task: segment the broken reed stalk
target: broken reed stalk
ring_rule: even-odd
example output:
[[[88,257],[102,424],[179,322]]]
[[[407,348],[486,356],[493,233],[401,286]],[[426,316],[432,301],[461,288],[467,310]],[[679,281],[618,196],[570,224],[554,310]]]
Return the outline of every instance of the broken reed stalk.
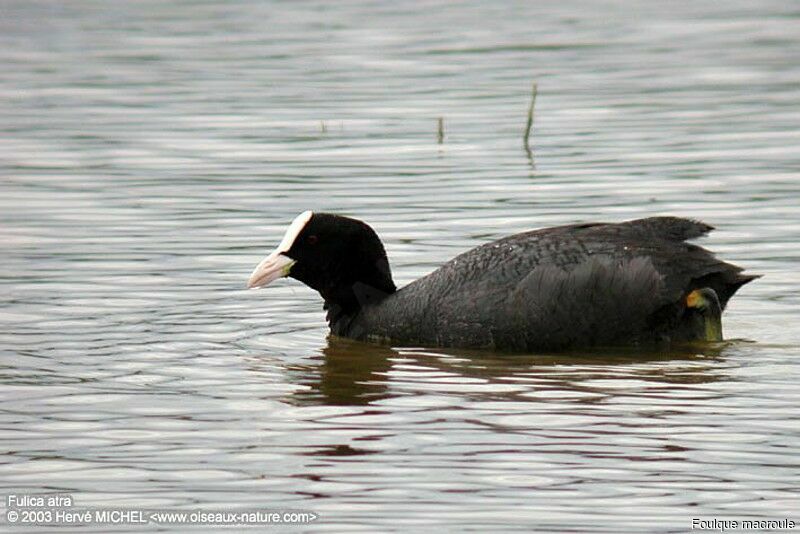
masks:
[[[437,138],[438,144],[443,144],[444,136],[444,122],[442,117],[439,117],[437,123],[438,121],[438,127]]]
[[[534,110],[537,93],[537,84],[534,82],[532,85],[531,103],[528,111],[526,127],[523,140],[525,150],[529,152],[531,151],[529,142],[530,134],[532,129],[534,117]]]

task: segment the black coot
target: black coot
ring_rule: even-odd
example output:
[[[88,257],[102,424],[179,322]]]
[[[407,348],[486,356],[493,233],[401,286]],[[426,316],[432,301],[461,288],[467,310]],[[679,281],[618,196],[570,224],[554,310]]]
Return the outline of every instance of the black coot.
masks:
[[[707,234],[713,227],[696,221],[672,217],[653,217],[615,224],[597,223],[561,226],[512,235],[465,252],[428,275],[396,290],[384,248],[376,233],[365,222],[341,216],[307,211],[295,218],[278,247],[254,269],[248,284],[251,288],[264,286],[283,276],[291,276],[318,291],[325,302],[331,333],[348,338],[401,345],[498,349],[506,351],[560,350],[580,347],[722,339],[721,314],[728,301],[740,287],[758,276],[743,274],[741,268],[717,259],[707,250],[685,241]]]

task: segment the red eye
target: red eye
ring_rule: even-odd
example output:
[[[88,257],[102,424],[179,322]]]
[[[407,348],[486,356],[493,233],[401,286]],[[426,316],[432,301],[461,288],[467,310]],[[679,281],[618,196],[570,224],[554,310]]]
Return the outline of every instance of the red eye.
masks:
[[[318,237],[315,235],[309,235],[307,238],[307,242],[309,245],[313,245],[317,244],[318,240]]]

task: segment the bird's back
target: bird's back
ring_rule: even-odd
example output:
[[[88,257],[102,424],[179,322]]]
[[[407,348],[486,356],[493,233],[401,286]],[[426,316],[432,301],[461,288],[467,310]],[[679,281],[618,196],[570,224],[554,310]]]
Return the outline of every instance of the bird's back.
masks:
[[[601,223],[555,227],[513,235],[469,250],[428,275],[404,287],[377,306],[365,308],[355,322],[350,336],[396,343],[466,347],[484,347],[508,350],[541,350],[592,345],[639,342],[682,337],[678,317],[681,298],[696,285],[704,284],[717,290],[723,307],[739,286],[752,279],[735,266],[716,259],[711,252],[685,241],[705,234],[713,228],[697,221],[672,217],[655,217],[616,224]]]

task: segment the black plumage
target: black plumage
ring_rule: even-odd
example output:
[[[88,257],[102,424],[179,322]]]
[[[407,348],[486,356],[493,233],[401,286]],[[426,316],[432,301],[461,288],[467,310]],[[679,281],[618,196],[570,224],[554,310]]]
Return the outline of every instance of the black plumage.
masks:
[[[739,287],[757,277],[743,273],[741,268],[717,259],[710,251],[685,241],[705,235],[712,227],[697,221],[673,217],[655,217],[614,224],[598,223],[560,226],[513,235],[466,251],[433,272],[396,291],[384,248],[375,232],[361,221],[331,214],[306,212],[307,222],[291,241],[289,250],[275,252],[292,260],[288,274],[320,292],[325,302],[331,332],[340,336],[384,343],[443,347],[488,348],[506,351],[560,350],[579,347],[659,343],[697,339],[698,310],[686,305],[686,297],[693,289],[710,288],[717,293],[722,310]],[[251,280],[251,286],[258,286],[258,267]]]

